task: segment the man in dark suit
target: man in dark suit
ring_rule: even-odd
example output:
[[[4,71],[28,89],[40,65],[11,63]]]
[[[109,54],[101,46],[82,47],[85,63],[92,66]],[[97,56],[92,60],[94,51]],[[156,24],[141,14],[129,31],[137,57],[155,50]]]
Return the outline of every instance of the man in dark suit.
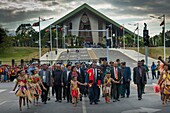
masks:
[[[96,63],[93,63],[92,66],[93,67],[87,70],[88,76],[87,74],[85,83],[88,84],[89,84],[89,95],[90,103],[91,105],[94,101],[95,104],[99,104],[98,103],[99,89],[101,84],[103,84],[102,74],[100,69],[98,69]]]
[[[58,65],[54,65],[54,70],[52,71],[53,85],[55,89],[56,97],[56,101],[54,102],[60,102],[61,104],[62,100],[62,93],[63,79],[63,72],[62,72],[60,64],[56,64]]]
[[[69,74],[71,70],[71,65],[69,64],[67,64],[66,68],[67,66],[67,70],[63,72],[63,78],[64,86],[66,86],[66,90],[67,100],[68,103],[71,102],[70,88],[70,83],[68,83],[68,80]]]
[[[112,78],[116,81],[121,81],[122,80],[122,76],[120,68],[118,68],[118,63],[116,62],[114,62],[114,66],[115,67],[111,68],[110,73],[111,71],[111,78]],[[112,92],[114,100],[113,101],[113,102],[120,101],[119,99],[120,93],[120,84],[114,83],[112,83],[112,91],[114,92]]]
[[[49,70],[46,68],[48,68],[46,64],[43,64],[43,68],[39,73],[40,76],[42,80],[43,85],[44,85],[46,89],[45,91],[42,87],[42,93],[41,97],[42,99],[42,103],[43,101],[45,105],[46,104],[47,98],[48,93],[50,85],[51,85],[51,74]]]
[[[138,66],[133,69],[133,76],[134,84],[138,85],[137,86],[138,96],[138,100],[141,100],[142,98],[142,90],[147,81],[146,75],[146,71],[144,67],[142,67],[142,62],[140,61],[138,61]]]
[[[85,83],[85,74],[82,68],[81,69],[81,65],[78,61],[76,64],[77,72],[79,73],[79,77],[82,78],[79,80],[82,80],[78,82]],[[84,93],[85,86],[82,86],[81,84],[80,89],[80,93],[81,93],[80,97],[80,101],[82,101],[82,96]]]
[[[124,98],[125,96],[125,92],[128,99],[129,98],[130,92],[130,86],[131,76],[131,72],[130,67],[128,67],[126,66],[126,62],[122,62],[121,65],[121,73],[123,77],[123,85],[122,83],[123,88],[121,89],[123,89],[121,97]]]

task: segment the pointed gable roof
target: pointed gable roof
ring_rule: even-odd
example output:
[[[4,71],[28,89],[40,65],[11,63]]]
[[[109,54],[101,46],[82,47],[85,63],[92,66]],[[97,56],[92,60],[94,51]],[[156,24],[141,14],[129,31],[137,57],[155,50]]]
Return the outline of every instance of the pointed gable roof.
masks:
[[[106,16],[95,9],[88,5],[88,4],[85,3],[76,9],[72,11],[58,20],[56,22],[52,23],[52,25],[56,25],[63,22],[64,21],[68,19],[76,14],[84,9],[87,9],[98,16],[104,20],[105,20],[111,24],[112,24],[117,27],[120,28],[123,26],[119,24]],[[124,27],[125,32],[130,33],[128,34],[132,34],[134,33],[129,30],[125,28]],[[49,26],[45,28],[45,29],[49,28]]]

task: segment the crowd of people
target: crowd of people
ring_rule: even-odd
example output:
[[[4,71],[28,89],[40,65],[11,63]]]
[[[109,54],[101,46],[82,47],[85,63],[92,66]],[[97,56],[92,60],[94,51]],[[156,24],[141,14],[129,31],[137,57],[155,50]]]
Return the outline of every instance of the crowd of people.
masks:
[[[119,98],[129,98],[130,94],[130,89],[131,75],[132,75],[130,66],[126,66],[126,62],[121,62],[118,58],[115,62],[111,61],[112,62],[103,61],[101,65],[99,65],[94,61],[91,65],[89,64],[77,62],[74,64],[69,63],[66,65],[60,63],[56,63],[53,65],[48,65],[46,64],[40,65],[36,63],[33,63],[27,66],[17,66],[13,67],[7,66],[1,66],[0,71],[0,75],[7,75],[3,77],[7,81],[14,81],[17,83],[12,91],[16,91],[15,95],[19,97],[19,107],[22,111],[22,102],[24,106],[26,102],[29,109],[29,103],[38,104],[39,97],[41,97],[41,101],[45,104],[47,104],[47,102],[50,98],[50,95],[55,96],[56,100],[54,101],[60,103],[65,99],[68,103],[72,103],[75,107],[77,105],[78,101],[82,101],[82,97],[89,97],[89,103],[90,105],[99,103],[101,97],[104,97],[106,103],[110,103],[110,101],[116,102],[122,100]],[[138,100],[142,100],[142,95],[145,94],[145,85],[147,82],[147,77],[149,78],[148,70],[149,71],[148,67],[144,64],[144,60],[142,60],[137,62],[137,66],[133,68],[133,81],[137,86]],[[158,76],[160,76],[158,82],[163,91],[167,85],[167,81],[170,81],[170,77],[169,79],[170,74],[165,63],[163,69],[159,71]],[[162,100],[165,100],[166,95],[162,90]],[[166,85],[161,86],[166,80]],[[154,69],[158,69],[158,67],[154,65]],[[52,90],[49,89],[52,88]]]

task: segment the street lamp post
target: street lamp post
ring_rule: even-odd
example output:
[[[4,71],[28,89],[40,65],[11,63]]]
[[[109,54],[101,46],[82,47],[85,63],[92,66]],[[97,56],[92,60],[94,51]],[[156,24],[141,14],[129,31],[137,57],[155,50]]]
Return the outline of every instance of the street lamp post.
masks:
[[[39,58],[41,62],[41,53],[42,55],[41,50],[41,45],[42,47],[41,42],[41,28],[40,30],[41,25],[41,18],[42,20],[43,21],[45,21],[53,19],[53,18],[46,19],[42,19],[43,18],[39,17]]]
[[[123,46],[125,50],[125,38],[124,33],[125,35],[124,27],[124,23],[123,25],[123,30],[122,28],[123,32]]]
[[[58,25],[56,25],[56,51],[58,51]]]
[[[111,41],[111,49],[113,46],[113,40],[112,36],[113,30],[112,32],[113,27],[111,23],[110,25],[107,25],[110,27],[111,31],[111,37],[110,35]]]
[[[106,47],[107,45],[106,55],[107,53],[107,61],[109,62],[110,61],[109,56],[109,44],[107,43]],[[106,29],[106,39],[107,41],[105,42],[108,42],[109,38],[109,35],[108,30],[110,29]]]
[[[166,61],[166,43],[165,30],[165,14],[162,14],[164,15],[157,17],[153,16],[149,16],[152,18],[161,19],[163,18],[163,22],[164,22],[163,26],[163,30],[164,42],[164,61]]]
[[[165,15],[163,15],[164,26],[163,27],[164,39],[164,61],[166,61],[166,43],[165,30]]]
[[[41,35],[40,24],[40,20],[41,18],[39,16],[39,59],[41,62]]]
[[[137,39],[137,43],[138,55],[138,61],[139,59],[139,45],[140,47],[139,42],[139,23],[133,24],[129,24],[131,23],[127,24],[130,25],[137,26],[137,27],[134,31],[134,46],[135,44],[135,31],[138,30],[137,32],[138,36]]]

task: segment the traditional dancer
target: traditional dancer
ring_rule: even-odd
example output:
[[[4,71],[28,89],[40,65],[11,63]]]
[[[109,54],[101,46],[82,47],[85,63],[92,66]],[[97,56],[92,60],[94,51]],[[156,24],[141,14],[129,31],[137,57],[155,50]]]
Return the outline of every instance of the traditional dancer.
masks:
[[[43,84],[41,80],[39,75],[38,74],[38,70],[33,70],[31,71],[32,75],[30,77],[31,93],[32,95],[34,100],[34,104],[35,104],[35,100],[37,101],[37,105],[38,105],[38,101],[40,94],[41,96],[42,91],[41,86],[40,88],[40,84],[45,91],[46,89]]]
[[[164,64],[164,70],[161,74],[159,81],[158,79],[158,83],[160,86],[160,90],[162,102],[162,104],[165,104],[165,101],[166,103],[169,98],[170,94],[170,71],[168,69],[168,65],[166,64]]]
[[[74,75],[71,81],[71,85],[70,88],[71,90],[72,102],[74,105],[76,107],[78,100],[80,94],[78,85],[86,85],[77,81],[77,77],[75,76]]]
[[[27,100],[27,108],[29,108],[28,101],[29,92],[27,88],[27,81],[28,77],[25,73],[25,71],[21,70],[18,74],[18,76],[15,87],[14,87],[13,91],[15,91],[15,90],[18,85],[18,89],[15,94],[17,94],[15,95],[19,97],[19,108],[21,112],[22,110],[22,101],[23,99],[23,103],[25,107],[25,96]]]
[[[103,90],[105,98],[106,103],[110,103],[110,99],[111,89],[111,85],[112,81],[114,83],[120,83],[120,81],[115,81],[115,80],[111,78],[111,76],[110,72],[107,72],[107,73],[104,79],[104,86]]]

